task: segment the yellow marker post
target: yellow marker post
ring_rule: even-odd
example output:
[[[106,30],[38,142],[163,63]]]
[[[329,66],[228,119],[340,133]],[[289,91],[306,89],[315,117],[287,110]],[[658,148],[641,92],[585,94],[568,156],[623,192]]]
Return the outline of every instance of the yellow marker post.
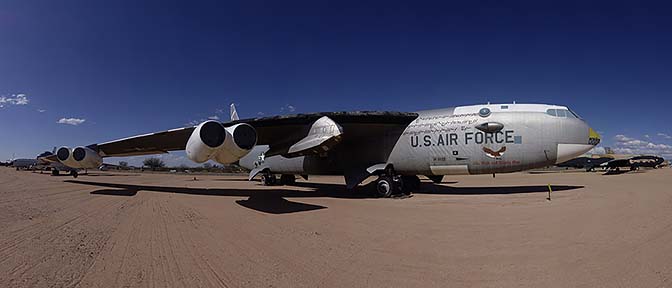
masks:
[[[548,196],[547,200],[550,201],[551,201],[551,198],[552,188],[550,184],[548,184]]]

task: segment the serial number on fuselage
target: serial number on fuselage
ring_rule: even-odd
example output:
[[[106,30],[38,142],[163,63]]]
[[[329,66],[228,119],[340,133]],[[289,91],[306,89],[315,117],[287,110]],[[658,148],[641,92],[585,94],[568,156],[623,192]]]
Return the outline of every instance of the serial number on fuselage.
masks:
[[[462,134],[458,133],[443,133],[435,134],[413,135],[410,136],[410,143],[412,147],[448,146],[458,146],[474,144],[518,144],[522,143],[522,137],[514,135],[515,134],[514,130],[507,130],[493,133],[481,132],[466,132]]]

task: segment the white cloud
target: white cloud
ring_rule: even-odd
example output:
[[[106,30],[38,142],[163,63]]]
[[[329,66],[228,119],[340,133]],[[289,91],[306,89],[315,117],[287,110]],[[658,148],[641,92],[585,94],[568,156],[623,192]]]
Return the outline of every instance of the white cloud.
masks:
[[[669,135],[664,133],[657,133],[657,136],[664,137],[662,138],[668,139],[672,139],[672,136]]]
[[[280,110],[282,112],[288,111],[289,112],[295,112],[296,110],[296,108],[292,105],[288,104],[286,105],[281,107]]]
[[[263,112],[257,112],[257,115],[259,116],[263,116],[266,114]]]
[[[672,158],[672,145],[662,144],[658,144],[651,142],[633,138],[620,134],[613,137],[616,141],[615,146],[613,150],[619,154],[635,154],[658,155],[668,158]]]
[[[646,138],[649,139],[650,137],[648,134],[643,136]]]
[[[8,105],[26,105],[30,102],[26,94],[20,93],[18,94],[13,94],[10,96],[0,96],[0,108],[2,108]]]
[[[46,112],[48,110],[42,109],[38,109],[37,112],[42,113]]]
[[[85,119],[73,118],[62,118],[56,123],[61,124],[63,124],[76,126],[81,124],[85,122],[86,121]]]
[[[215,115],[211,116],[209,116],[208,119],[213,120],[218,120],[220,119],[219,116]]]

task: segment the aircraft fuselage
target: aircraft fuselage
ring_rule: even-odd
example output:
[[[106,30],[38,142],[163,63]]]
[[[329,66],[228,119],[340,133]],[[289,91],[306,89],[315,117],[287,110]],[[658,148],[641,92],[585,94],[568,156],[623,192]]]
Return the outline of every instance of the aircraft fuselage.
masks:
[[[343,141],[334,150],[318,155],[287,158],[280,156],[264,157],[267,146],[258,146],[240,160],[240,164],[250,170],[263,164],[273,173],[284,174],[320,174],[343,175],[382,164],[393,166],[395,171],[402,175],[433,175],[484,174],[514,172],[547,166],[563,162],[586,152],[599,142],[599,136],[582,120],[563,106],[532,104],[499,104],[495,105],[477,105],[416,112],[420,115],[405,128],[376,134],[382,129],[361,129],[357,131],[349,131],[345,127]]]

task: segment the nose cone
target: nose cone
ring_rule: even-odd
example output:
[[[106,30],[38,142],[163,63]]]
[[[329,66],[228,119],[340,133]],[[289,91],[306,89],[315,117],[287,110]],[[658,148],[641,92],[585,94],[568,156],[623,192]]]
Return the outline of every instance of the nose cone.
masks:
[[[557,153],[556,164],[562,163],[572,159],[585,153],[589,151],[594,147],[600,143],[601,139],[600,135],[586,124],[581,127],[576,127],[577,131],[566,131],[570,133],[575,133],[573,138],[579,140],[574,143],[559,143],[557,146]],[[582,136],[575,137],[580,134]]]
[[[601,138],[600,136],[596,131],[589,127],[589,144],[595,146],[599,144],[601,140]]]

